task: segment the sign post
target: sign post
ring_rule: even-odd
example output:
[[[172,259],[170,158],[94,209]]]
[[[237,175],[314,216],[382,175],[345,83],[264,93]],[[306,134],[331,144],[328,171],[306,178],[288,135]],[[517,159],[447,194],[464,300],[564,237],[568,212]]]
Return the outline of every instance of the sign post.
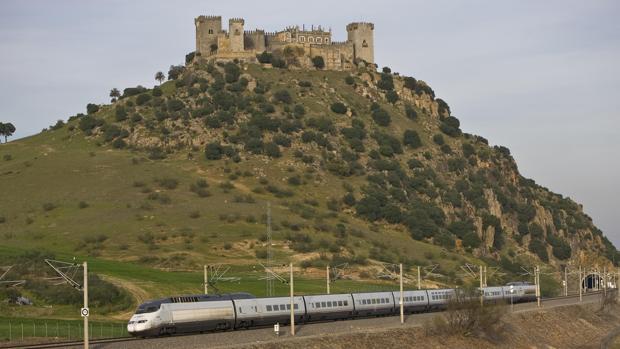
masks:
[[[511,312],[514,312],[514,305],[513,301],[514,289],[514,285],[510,285],[511,302]]]
[[[81,315],[84,320],[83,334],[84,342],[84,349],[89,349],[89,333],[88,318],[89,314],[88,303],[88,275],[87,264],[86,260],[83,264],[83,301],[84,305],[81,311]]]

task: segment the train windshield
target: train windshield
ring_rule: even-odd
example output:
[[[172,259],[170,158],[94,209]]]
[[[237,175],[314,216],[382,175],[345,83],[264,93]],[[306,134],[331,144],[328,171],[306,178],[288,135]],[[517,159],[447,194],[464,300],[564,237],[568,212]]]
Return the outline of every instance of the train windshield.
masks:
[[[156,311],[159,309],[159,305],[157,304],[143,304],[139,306],[135,313],[138,314],[151,313]]]

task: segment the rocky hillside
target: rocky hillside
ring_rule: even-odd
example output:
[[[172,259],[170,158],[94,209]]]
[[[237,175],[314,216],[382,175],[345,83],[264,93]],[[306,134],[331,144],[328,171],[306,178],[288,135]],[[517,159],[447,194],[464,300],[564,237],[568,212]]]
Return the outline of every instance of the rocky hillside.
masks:
[[[557,267],[572,260],[581,263],[620,261],[618,251],[573,200],[552,192],[521,176],[508,148],[490,145],[484,137],[463,133],[447,102],[439,99],[424,81],[391,73],[388,67],[380,73],[362,66],[354,72],[309,71],[239,63],[213,64],[197,59],[186,66],[170,67],[169,80],[160,86],[127,88],[109,105],[88,105],[87,112],[57,123],[42,134],[0,146],[4,200],[0,207],[0,229],[12,243],[46,241],[58,235],[73,237],[56,249],[130,260],[154,258],[162,265],[174,264],[180,250],[194,258],[213,251],[230,258],[265,258],[265,202],[272,203],[277,256],[297,256],[309,267],[321,260],[344,260],[360,266],[372,261],[403,262],[412,265],[448,260],[469,256],[500,265],[507,271],[517,272],[522,264],[539,260]],[[423,245],[425,251],[442,251],[425,261],[413,251]],[[31,199],[22,201],[23,187],[32,192]],[[159,257],[147,257],[160,248]]]

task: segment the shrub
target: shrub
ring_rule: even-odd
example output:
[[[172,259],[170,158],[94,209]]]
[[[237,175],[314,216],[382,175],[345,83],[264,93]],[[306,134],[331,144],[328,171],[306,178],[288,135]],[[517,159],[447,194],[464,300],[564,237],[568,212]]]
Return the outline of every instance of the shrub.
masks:
[[[167,106],[168,110],[176,112],[177,111],[179,111],[185,108],[185,106],[183,102],[181,100],[177,99],[172,99],[167,102]]]
[[[265,64],[272,63],[273,55],[270,53],[265,51],[256,56],[258,61],[263,64]]]
[[[475,148],[469,143],[463,143],[462,146],[463,155],[467,158],[468,158],[473,155],[475,155]]]
[[[274,158],[278,158],[282,156],[278,145],[274,142],[269,142],[264,145],[264,151],[267,156]]]
[[[42,205],[43,210],[46,211],[50,211],[54,210],[57,206],[54,203],[48,202]]]
[[[180,77],[183,72],[185,71],[185,67],[178,65],[177,66],[171,65],[168,72],[168,80],[175,80],[179,77]]]
[[[345,114],[347,111],[347,106],[340,102],[336,102],[331,105],[331,109],[334,113],[341,114]]]
[[[391,121],[391,118],[388,112],[381,108],[378,108],[372,111],[372,118],[374,122],[380,126],[384,126],[384,127],[389,125]]]
[[[147,93],[143,93],[143,94],[138,95],[136,99],[136,105],[140,106],[145,104],[146,103],[152,99],[151,95]]]
[[[292,102],[292,98],[290,94],[287,90],[279,90],[274,93],[274,98],[277,102],[281,102],[285,104],[289,104]]]
[[[403,144],[415,149],[421,147],[422,143],[420,138],[418,134],[415,130],[406,130],[405,132],[404,130],[403,140]]]
[[[377,83],[377,87],[380,89],[387,90],[385,91],[393,90],[394,87],[392,75],[387,73],[382,73],[380,79]]]
[[[88,115],[79,119],[79,123],[78,126],[81,130],[87,134],[90,134],[94,128],[101,126],[104,124],[104,120]]]
[[[2,224],[6,222],[6,218],[4,216],[0,216],[0,224]]]
[[[124,149],[126,146],[127,148],[127,143],[121,138],[116,138],[112,143],[112,147],[116,149]]]
[[[90,103],[86,105],[87,114],[92,114],[96,113],[99,109],[99,106],[95,104]]]
[[[387,101],[393,104],[397,102],[399,99],[399,97],[396,91],[392,90],[391,90],[386,93],[386,97]]]
[[[137,95],[147,91],[148,90],[144,87],[139,85],[140,86],[135,87],[131,87],[127,88],[124,89],[122,98],[125,98]],[[128,105],[131,105],[129,104],[131,103],[127,102]]]
[[[201,216],[199,211],[193,211],[189,213],[189,217],[193,219],[196,219],[200,217]]]
[[[155,86],[152,91],[152,95],[155,97],[161,97],[163,94],[163,92],[159,86]]]
[[[405,113],[406,117],[412,120],[416,120],[418,116],[416,111],[412,106],[408,105],[406,105],[405,108]]]
[[[285,60],[281,58],[277,57],[273,57],[272,62],[271,62],[273,67],[275,68],[279,68],[283,69],[287,67],[287,64]]]
[[[218,160],[222,158],[223,150],[223,149],[219,142],[214,142],[207,144],[207,145],[205,149],[205,155],[208,160]]]
[[[440,134],[435,134],[432,139],[433,139],[434,143],[441,146],[441,145],[445,144],[445,141],[442,135]]]
[[[156,179],[156,182],[163,188],[172,190],[177,188],[178,184],[179,183],[177,179],[168,177],[165,177],[160,179]]]
[[[312,60],[313,66],[318,69],[323,69],[325,66],[325,62],[322,56],[316,56],[312,58]]]
[[[233,83],[238,81],[241,73],[241,71],[238,65],[232,62],[228,62],[224,65],[225,77],[225,81],[228,83]]]
[[[312,82],[307,80],[301,80],[298,82],[298,86],[305,88],[309,88],[312,87]]]
[[[531,252],[537,255],[542,261],[547,262],[548,262],[549,259],[547,250],[546,246],[544,242],[538,239],[532,239],[528,247],[530,251]]]
[[[345,77],[345,83],[349,85],[353,85],[355,83],[355,79],[352,76],[348,75],[350,76]]]

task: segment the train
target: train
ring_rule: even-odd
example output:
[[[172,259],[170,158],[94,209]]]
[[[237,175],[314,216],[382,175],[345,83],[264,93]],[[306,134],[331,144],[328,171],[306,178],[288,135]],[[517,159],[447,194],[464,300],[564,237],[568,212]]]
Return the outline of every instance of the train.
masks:
[[[138,337],[150,337],[222,330],[243,329],[280,324],[288,324],[291,319],[291,303],[293,308],[295,323],[307,323],[321,321],[352,319],[366,317],[395,315],[400,313],[400,291],[374,292],[293,296],[293,303],[289,297],[268,297],[258,298],[248,293],[236,293],[216,295],[200,295],[178,296],[149,301],[140,305],[129,321],[127,327],[129,334]],[[403,292],[403,307],[405,313],[440,311],[446,309],[450,300],[456,295],[457,289],[430,289],[426,290],[408,290]],[[478,290],[484,301],[492,303],[504,301],[517,303],[536,300],[536,286],[528,283],[516,282],[505,286],[485,287]]]

